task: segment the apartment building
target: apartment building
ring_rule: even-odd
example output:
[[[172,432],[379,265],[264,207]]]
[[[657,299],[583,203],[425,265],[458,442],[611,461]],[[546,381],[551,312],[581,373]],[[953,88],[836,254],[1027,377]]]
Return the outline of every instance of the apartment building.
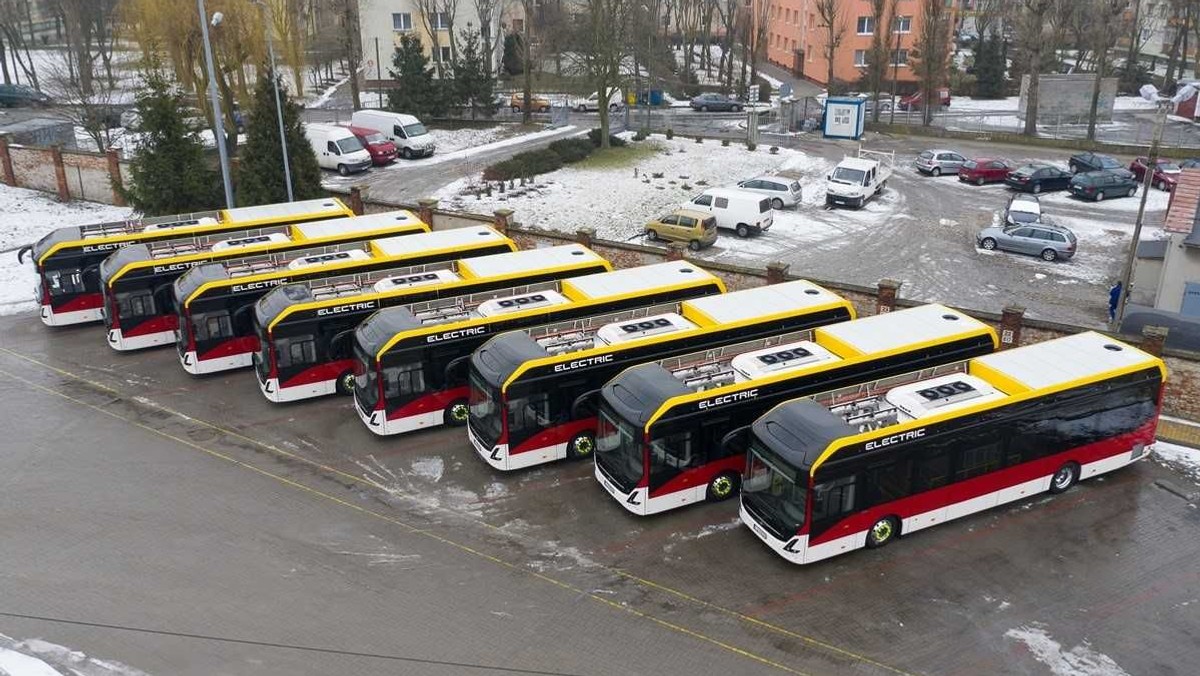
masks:
[[[387,70],[391,63],[391,56],[402,35],[414,35],[420,39],[431,62],[450,63],[450,27],[453,26],[456,35],[468,29],[478,29],[481,24],[474,3],[459,3],[419,2],[415,0],[359,0],[360,24],[363,52],[363,62],[366,66],[365,76],[368,80],[387,79]],[[499,65],[503,47],[503,35],[510,29],[519,30],[521,22],[520,3],[499,3],[504,12],[497,11],[490,27],[490,33],[493,37],[493,63]],[[456,8],[453,15],[434,9],[445,8],[447,4]],[[425,12],[422,7],[431,11]]]

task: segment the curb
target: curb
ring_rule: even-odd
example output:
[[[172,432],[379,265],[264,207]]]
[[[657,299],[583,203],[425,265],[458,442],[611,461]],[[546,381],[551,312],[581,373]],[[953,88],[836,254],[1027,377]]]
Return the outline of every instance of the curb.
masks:
[[[1172,443],[1200,449],[1200,424],[1187,423],[1160,419],[1157,430],[1157,438]]]

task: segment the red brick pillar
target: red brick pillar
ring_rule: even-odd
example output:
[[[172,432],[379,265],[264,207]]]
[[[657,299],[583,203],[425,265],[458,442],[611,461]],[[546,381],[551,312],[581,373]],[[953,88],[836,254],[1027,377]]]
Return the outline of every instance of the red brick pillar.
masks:
[[[883,279],[878,282],[877,300],[876,313],[881,314],[893,311],[896,305],[897,294],[902,283],[898,281],[890,279]]]
[[[118,152],[116,149],[110,148],[106,152],[107,166],[111,184],[113,187],[113,204],[117,206],[127,206],[127,202],[122,191],[123,187],[123,180]]]
[[[508,230],[512,223],[512,217],[514,213],[513,209],[502,208],[494,211],[494,217],[493,226],[495,230],[504,235],[508,235]]]
[[[1000,350],[1018,347],[1021,342],[1021,332],[1025,307],[1013,304],[1003,307],[1000,325]]]
[[[666,260],[671,261],[679,261],[685,259],[685,253],[686,249],[684,244],[680,242],[671,242],[667,244]]]
[[[58,197],[60,201],[65,202],[70,201],[70,194],[66,176],[65,167],[60,146],[54,145],[50,149],[55,172]]]
[[[593,241],[595,238],[595,230],[591,228],[586,228],[575,231],[575,242],[585,247],[591,248]]]
[[[16,186],[17,184],[9,148],[9,139],[7,133],[0,133],[0,165],[2,165],[3,177],[3,182],[10,186]]]
[[[429,198],[423,198],[418,200],[418,217],[432,229],[434,228],[434,211],[438,205],[438,200]]]
[[[350,189],[349,206],[353,213],[358,216],[364,215],[364,207],[362,193],[362,188],[359,186],[352,186]]]
[[[777,284],[785,282],[787,278],[789,268],[789,264],[778,262],[770,262],[766,268],[766,284]]]
[[[1159,326],[1144,326],[1142,332],[1143,337],[1141,345],[1142,350],[1154,356],[1161,357],[1163,352],[1164,346],[1168,333],[1168,328]]]

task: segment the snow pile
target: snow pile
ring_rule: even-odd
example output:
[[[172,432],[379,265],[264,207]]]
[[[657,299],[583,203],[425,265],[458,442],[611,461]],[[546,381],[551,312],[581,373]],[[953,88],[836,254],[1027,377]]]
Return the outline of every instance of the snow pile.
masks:
[[[82,652],[39,639],[16,640],[0,633],[0,673],[9,676],[62,676],[69,674],[76,676],[147,676],[145,672],[114,661],[89,657]]]
[[[737,181],[768,173],[781,172],[794,176],[822,176],[828,165],[825,160],[783,148],[776,156],[761,148],[751,153],[742,145],[723,146],[711,140],[699,146],[691,140],[657,138],[643,143],[653,144],[659,151],[632,164],[618,167],[582,168],[569,166],[539,178],[539,186],[523,191],[519,188],[504,194],[494,191],[491,197],[476,198],[473,193],[477,177],[461,179],[442,189],[437,196],[453,208],[484,214],[501,207],[514,209],[518,220],[524,225],[572,233],[581,228],[594,228],[599,239],[628,240],[641,237],[646,222],[676,207],[708,187],[730,185]],[[816,195],[817,189],[809,185],[804,191]]]
[[[0,213],[7,214],[0,228],[0,315],[31,311],[35,309],[33,295],[36,278],[27,259],[24,265],[18,264],[15,249],[34,242],[47,232],[59,227],[127,219],[132,213],[131,209],[91,203],[75,202],[65,204],[57,202],[49,194],[0,184]]]
[[[1054,640],[1044,628],[1034,625],[1009,630],[1005,633],[1005,637],[1022,643],[1037,660],[1045,665],[1054,676],[1129,676],[1127,672],[1108,656],[1094,650],[1088,641],[1084,640],[1082,644],[1066,649],[1058,642]]]
[[[1153,452],[1158,461],[1172,469],[1180,471],[1200,484],[1200,449],[1179,445],[1157,440],[1153,447]]]
[[[515,135],[517,128],[512,126],[496,126],[485,128],[468,128],[452,130],[431,129],[429,133],[433,136],[436,143],[436,153],[441,154],[455,152],[463,149],[480,147]]]

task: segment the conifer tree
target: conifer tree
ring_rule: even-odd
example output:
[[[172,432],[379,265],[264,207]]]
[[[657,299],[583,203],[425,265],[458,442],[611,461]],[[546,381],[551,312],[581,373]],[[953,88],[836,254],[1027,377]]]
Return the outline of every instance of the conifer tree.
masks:
[[[256,82],[252,100],[245,126],[247,139],[240,156],[235,185],[238,204],[246,206],[288,201],[274,93],[272,81],[279,77],[265,64],[258,71],[263,74]],[[299,107],[287,97],[286,87],[280,79],[279,84],[293,191],[296,200],[313,199],[324,196],[319,165],[301,124]]]
[[[494,113],[494,88],[495,82],[480,49],[480,35],[478,31],[469,31],[461,33],[458,52],[459,60],[454,67],[456,96],[456,103],[469,109],[473,120],[479,114],[490,116]]]
[[[994,35],[983,35],[980,39],[974,59],[975,74],[977,79],[976,86],[976,95],[980,98],[1003,98],[1005,94],[1005,66],[1001,46],[1001,37]]]
[[[388,92],[388,107],[391,111],[414,115],[422,119],[439,116],[444,112],[444,107],[440,84],[433,76],[433,71],[419,39],[409,34],[403,34],[393,56],[393,64],[390,73],[397,85]]]

